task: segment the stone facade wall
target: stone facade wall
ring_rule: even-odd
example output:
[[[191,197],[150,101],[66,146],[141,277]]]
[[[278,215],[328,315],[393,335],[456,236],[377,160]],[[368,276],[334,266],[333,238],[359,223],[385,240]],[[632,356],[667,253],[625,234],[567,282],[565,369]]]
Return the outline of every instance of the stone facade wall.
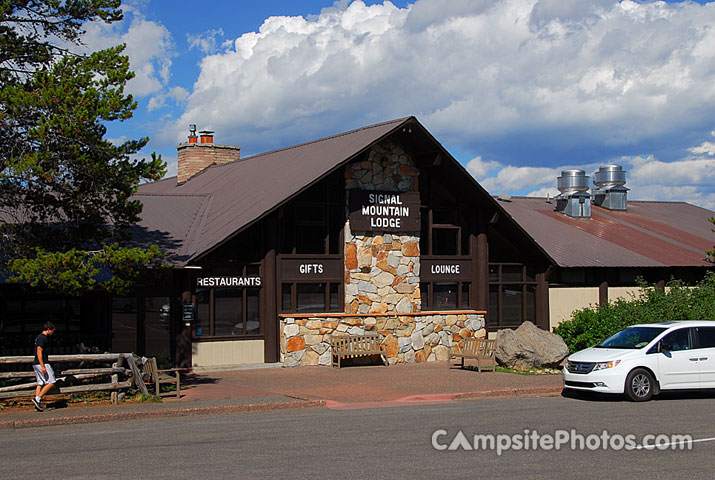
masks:
[[[377,234],[373,232],[352,232],[349,220],[345,224],[345,304],[347,313],[409,313],[421,311],[421,296],[419,286],[419,232],[404,234]],[[346,167],[346,204],[351,189],[404,192],[418,191],[418,179],[419,171],[414,162],[401,147],[388,139],[372,148],[366,160],[352,163]]]
[[[331,365],[331,353],[328,341],[331,335],[358,335],[375,332],[379,333],[383,338],[382,343],[385,347],[390,364],[432,361],[446,361],[449,350],[452,344],[468,337],[486,338],[484,314],[480,312],[457,312],[453,314],[428,312],[409,315],[341,316],[326,314],[318,314],[308,317],[282,317],[280,324],[281,349],[280,360],[285,366]]]
[[[219,164],[223,164],[240,159],[240,147],[207,143],[185,143],[177,147],[178,160],[177,175],[177,182],[182,183],[214,163]]]

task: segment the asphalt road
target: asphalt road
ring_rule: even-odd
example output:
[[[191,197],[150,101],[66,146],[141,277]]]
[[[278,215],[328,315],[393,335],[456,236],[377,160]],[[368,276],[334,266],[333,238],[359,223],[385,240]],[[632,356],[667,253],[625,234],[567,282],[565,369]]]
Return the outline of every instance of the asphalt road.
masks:
[[[604,399],[561,398],[509,398],[451,402],[446,404],[340,411],[317,409],[234,415],[169,418],[0,431],[0,479],[52,478],[485,478],[686,478],[712,478],[715,467],[715,441],[698,442],[689,450],[573,450],[567,445],[558,450],[507,450],[498,455],[495,450],[435,450],[432,440],[434,431],[445,430],[436,440],[439,445],[450,445],[462,431],[468,447],[476,434],[522,435],[525,431],[554,435],[558,428],[585,436],[592,434],[635,434],[639,442],[645,434],[689,434],[695,439],[715,438],[715,394],[667,398],[640,404]]]

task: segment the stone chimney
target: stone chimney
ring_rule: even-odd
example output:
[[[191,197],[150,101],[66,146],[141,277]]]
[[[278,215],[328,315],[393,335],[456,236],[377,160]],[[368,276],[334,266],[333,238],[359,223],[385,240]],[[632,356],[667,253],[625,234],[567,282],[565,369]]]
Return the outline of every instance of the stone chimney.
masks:
[[[213,131],[207,130],[199,131],[200,143],[196,134],[196,127],[193,123],[190,127],[190,133],[187,143],[183,143],[177,146],[178,158],[178,168],[177,183],[181,184],[213,164],[223,164],[240,159],[240,146],[221,145],[213,143]]]

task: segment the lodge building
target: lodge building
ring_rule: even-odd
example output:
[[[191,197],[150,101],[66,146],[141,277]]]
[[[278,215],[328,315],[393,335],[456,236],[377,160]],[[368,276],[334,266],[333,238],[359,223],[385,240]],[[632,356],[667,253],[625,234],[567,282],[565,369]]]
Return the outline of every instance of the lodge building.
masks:
[[[174,268],[162,276],[149,276],[126,298],[92,293],[81,298],[62,298],[16,285],[0,285],[1,346],[5,355],[24,353],[24,344],[47,318],[58,325],[68,353],[79,346],[157,356],[180,367],[279,362],[288,366],[329,364],[328,336],[372,332],[381,334],[391,363],[445,360],[449,346],[465,337],[490,334],[501,328],[513,328],[528,320],[547,330],[576,308],[626,295],[640,275],[653,283],[675,277],[695,282],[710,268],[703,250],[712,247],[707,220],[714,213],[685,203],[635,202],[616,204],[617,194],[625,198],[623,181],[609,186],[593,206],[584,189],[569,184],[560,199],[492,198],[414,117],[406,117],[243,159],[239,147],[213,143],[213,132],[204,131],[178,146],[178,176],[141,186],[136,196],[144,205],[141,223],[132,230],[135,245],[159,244]]]

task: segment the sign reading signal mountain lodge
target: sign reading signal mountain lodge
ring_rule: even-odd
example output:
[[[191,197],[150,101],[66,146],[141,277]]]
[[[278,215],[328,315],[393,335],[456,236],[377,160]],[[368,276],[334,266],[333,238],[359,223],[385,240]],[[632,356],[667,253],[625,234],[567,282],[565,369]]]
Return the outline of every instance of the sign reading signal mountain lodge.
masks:
[[[393,192],[358,190],[351,190],[349,199],[350,213],[350,224],[353,231],[416,232],[420,230],[420,197],[419,192]]]

